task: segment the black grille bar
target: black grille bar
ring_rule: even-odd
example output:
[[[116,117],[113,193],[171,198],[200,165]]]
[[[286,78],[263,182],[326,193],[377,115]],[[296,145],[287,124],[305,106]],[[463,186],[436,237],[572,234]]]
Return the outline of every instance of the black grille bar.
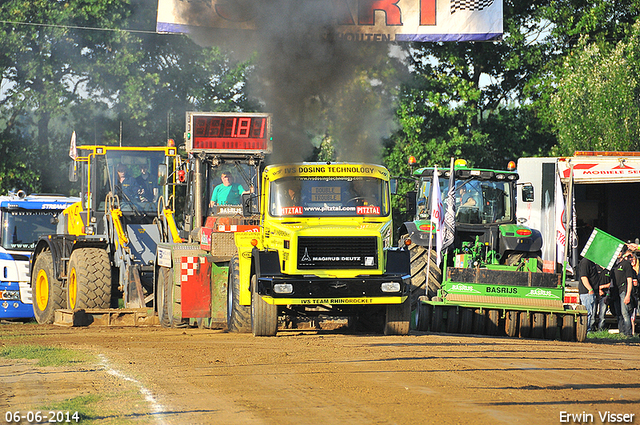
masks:
[[[297,260],[298,269],[376,269],[378,266],[377,241],[377,237],[301,237],[298,239]]]

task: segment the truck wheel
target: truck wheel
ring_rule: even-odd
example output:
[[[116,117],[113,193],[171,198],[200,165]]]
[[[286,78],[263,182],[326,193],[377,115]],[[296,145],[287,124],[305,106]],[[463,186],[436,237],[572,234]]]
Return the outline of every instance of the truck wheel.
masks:
[[[417,321],[416,330],[421,331],[428,331],[431,324],[431,319],[433,312],[433,308],[430,304],[426,304],[419,301],[417,309]]]
[[[384,335],[407,335],[409,332],[411,314],[410,303],[410,299],[408,298],[401,304],[387,305],[384,330]]]
[[[457,333],[459,325],[460,319],[458,312],[458,307],[452,307],[447,310],[447,333]]]
[[[412,243],[409,247],[410,256],[411,278],[411,311],[416,310],[419,296],[425,295],[425,288],[427,288],[427,294],[429,300],[437,295],[437,291],[441,288],[442,273],[436,262],[438,258],[434,250],[429,251],[428,247],[425,247]],[[431,263],[429,270],[428,284],[427,282],[427,266],[429,259]],[[404,235],[401,240],[402,242],[408,235]]]
[[[487,326],[487,335],[494,336],[498,335],[499,323],[500,314],[499,310],[491,309],[488,312],[488,320],[486,324]]]
[[[519,334],[520,338],[529,338],[531,331],[531,315],[527,311],[523,311],[519,313]]]
[[[227,298],[227,327],[229,332],[246,333],[251,332],[251,306],[239,305],[240,284],[239,267],[239,258],[235,254],[230,261],[228,273]]]
[[[574,340],[575,334],[575,322],[573,314],[565,314],[562,320],[561,339],[564,341],[570,341]]]
[[[269,304],[263,300],[261,296],[257,292],[257,276],[253,275],[251,278],[252,298],[251,309],[251,327],[254,336],[275,336],[277,332],[277,306]]]
[[[575,326],[576,328],[576,339],[578,342],[582,342],[586,339],[588,324],[587,322],[588,318],[587,314],[581,314],[576,317],[577,321]],[[575,310],[582,311],[586,311],[586,307],[583,305],[577,305]]]
[[[169,307],[169,303],[170,297],[169,288],[171,281],[171,269],[164,267],[160,267],[158,270],[158,277],[156,293],[157,295],[157,307],[159,322],[162,327],[171,327],[171,319]]]
[[[50,251],[42,251],[36,258],[32,274],[32,283],[33,305],[34,315],[38,323],[43,324],[50,324],[54,322],[55,318],[55,310],[63,308],[64,300],[64,292],[60,281],[55,278],[53,271],[53,260]]]
[[[553,313],[546,313],[546,319],[545,338],[550,340],[554,340],[556,338],[558,329],[558,316]]]
[[[484,334],[485,322],[485,311],[480,309],[476,309],[475,311],[474,309],[473,330],[473,334],[481,335]]]
[[[533,316],[532,325],[531,336],[536,339],[543,339],[545,332],[544,313],[534,313]]]
[[[465,334],[470,334],[473,329],[473,319],[474,313],[472,309],[468,308],[463,308],[461,314],[460,333]]]
[[[67,299],[67,306],[71,309],[105,309],[110,307],[111,295],[111,267],[108,254],[104,249],[98,248],[78,248],[71,255],[68,266]]]
[[[517,335],[518,313],[517,311],[507,311],[505,314],[505,333],[510,337],[514,337]]]

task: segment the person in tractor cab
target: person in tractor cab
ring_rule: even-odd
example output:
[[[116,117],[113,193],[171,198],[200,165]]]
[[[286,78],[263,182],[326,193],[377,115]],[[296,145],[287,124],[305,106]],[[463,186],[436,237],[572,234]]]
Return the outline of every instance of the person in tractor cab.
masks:
[[[221,175],[221,179],[222,183],[216,186],[213,191],[209,206],[211,207],[215,205],[241,205],[241,196],[245,189],[239,184],[234,182],[234,176],[229,172],[223,172]]]
[[[128,168],[125,164],[119,163],[116,169],[117,174],[116,181],[116,193],[123,196],[125,200],[132,201],[137,200],[141,193],[141,190],[135,179],[130,175]]]
[[[157,193],[158,189],[155,187],[155,183],[153,178],[149,172],[149,168],[148,164],[144,163],[140,165],[140,175],[136,179],[136,181],[141,190],[140,196],[140,200],[144,202],[155,202],[157,198]]]

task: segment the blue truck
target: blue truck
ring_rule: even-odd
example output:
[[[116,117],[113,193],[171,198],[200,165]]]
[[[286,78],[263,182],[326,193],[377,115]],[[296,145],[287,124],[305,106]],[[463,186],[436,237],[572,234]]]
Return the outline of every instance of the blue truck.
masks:
[[[2,227],[0,234],[0,319],[30,319],[34,317],[34,313],[32,305],[32,295],[29,272],[29,261],[32,252],[40,236],[55,233],[57,222],[57,215],[66,208],[81,199],[54,194],[34,194],[28,195],[23,191],[10,191],[8,195],[0,197],[0,220]]]

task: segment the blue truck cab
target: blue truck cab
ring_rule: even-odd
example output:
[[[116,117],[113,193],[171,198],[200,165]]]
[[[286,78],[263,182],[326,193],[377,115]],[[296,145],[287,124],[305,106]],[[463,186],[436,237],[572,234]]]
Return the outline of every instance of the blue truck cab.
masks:
[[[57,222],[57,214],[81,199],[53,194],[36,194],[28,195],[23,191],[11,192],[6,196],[0,196],[0,221],[2,225],[0,233],[0,319],[28,319],[34,317],[29,272],[29,261],[33,249],[40,236],[55,233]]]

